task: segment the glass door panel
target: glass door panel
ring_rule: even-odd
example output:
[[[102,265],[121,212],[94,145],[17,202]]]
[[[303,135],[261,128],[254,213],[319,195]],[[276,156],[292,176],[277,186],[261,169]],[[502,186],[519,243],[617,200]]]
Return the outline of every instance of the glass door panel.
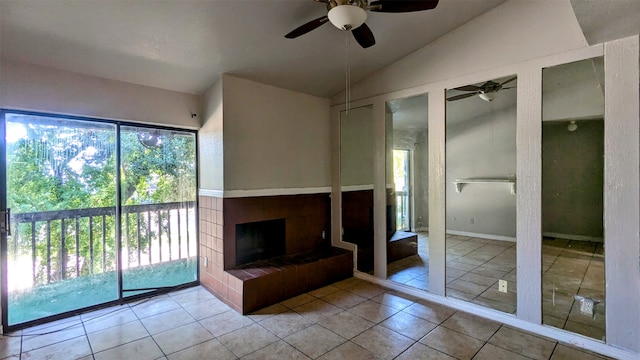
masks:
[[[387,196],[387,277],[392,281],[423,290],[429,291],[429,249],[428,216],[428,96],[423,94],[408,98],[391,100],[386,103],[386,112],[385,117],[387,161],[386,168]]]
[[[512,314],[516,313],[517,297],[516,218],[516,143],[517,103],[517,76],[507,76],[447,90],[446,95],[446,264],[446,295]]]
[[[123,277],[123,296],[130,296],[158,289],[171,287],[196,281],[197,277],[196,196],[196,141],[194,133],[138,127],[121,126],[121,175],[120,188],[122,249],[121,254]]]
[[[115,214],[116,165],[115,153],[116,125],[51,117],[5,113],[5,149],[6,161],[6,207],[11,210],[11,233],[2,236],[3,262],[6,266],[3,282],[7,305],[3,310],[3,324],[11,326],[115,300],[119,297],[117,280]]]
[[[600,57],[543,69],[542,178],[542,307],[543,323],[600,340],[605,340],[606,298],[604,264],[605,241],[604,234],[604,74],[604,59]]]

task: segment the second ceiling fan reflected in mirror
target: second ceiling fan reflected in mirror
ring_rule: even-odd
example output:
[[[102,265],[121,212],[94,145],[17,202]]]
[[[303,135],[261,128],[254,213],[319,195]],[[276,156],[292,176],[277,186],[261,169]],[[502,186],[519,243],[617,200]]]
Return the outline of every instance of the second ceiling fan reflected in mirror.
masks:
[[[504,87],[518,78],[514,76],[504,80],[491,80],[482,84],[474,85],[468,85],[457,87],[453,89],[464,93],[452,96],[446,99],[449,101],[454,101],[463,99],[478,95],[483,100],[489,102],[493,101],[497,96],[499,91],[511,89],[515,88],[515,86]]]

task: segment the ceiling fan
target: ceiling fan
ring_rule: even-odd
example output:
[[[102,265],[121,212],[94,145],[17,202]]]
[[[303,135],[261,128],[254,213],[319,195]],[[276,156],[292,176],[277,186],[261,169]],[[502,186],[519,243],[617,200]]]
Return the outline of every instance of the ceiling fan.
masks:
[[[434,9],[437,5],[439,0],[378,0],[369,2],[369,0],[313,0],[326,4],[328,14],[308,22],[297,28],[285,35],[286,38],[293,39],[305,34],[319,27],[329,21],[340,30],[351,31],[358,44],[363,48],[367,48],[375,44],[375,38],[369,27],[364,23],[367,18],[367,11],[394,13],[411,12]]]
[[[502,87],[505,85],[517,79],[516,75],[515,77],[510,78],[505,81],[500,83],[492,81],[488,81],[481,85],[468,85],[455,88],[453,90],[466,91],[470,93],[453,96],[446,99],[448,101],[453,101],[462,99],[478,95],[481,99],[489,102],[495,99],[498,91],[514,88],[516,86],[510,87]]]

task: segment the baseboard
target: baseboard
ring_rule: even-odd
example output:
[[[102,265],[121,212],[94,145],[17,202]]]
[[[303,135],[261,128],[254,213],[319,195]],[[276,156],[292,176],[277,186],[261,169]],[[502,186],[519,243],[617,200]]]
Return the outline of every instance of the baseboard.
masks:
[[[456,235],[463,236],[474,237],[492,240],[507,241],[512,242],[516,242],[516,237],[512,237],[490,234],[486,234],[469,232],[453,230],[446,230],[446,234],[451,235]]]
[[[605,240],[601,237],[596,237],[580,235],[566,234],[551,232],[542,232],[542,235],[546,237],[550,237],[564,239],[580,241],[592,242],[596,242],[601,243]]]

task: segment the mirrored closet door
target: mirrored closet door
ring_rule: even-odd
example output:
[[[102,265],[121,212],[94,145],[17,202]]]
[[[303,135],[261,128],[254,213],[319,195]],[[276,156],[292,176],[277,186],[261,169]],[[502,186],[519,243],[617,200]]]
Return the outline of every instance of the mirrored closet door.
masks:
[[[516,313],[516,162],[516,118],[517,76],[506,76],[447,90],[446,99],[446,295],[512,314]]]
[[[603,218],[604,143],[604,60],[599,57],[543,69],[542,173],[542,242],[543,324],[549,325],[605,341],[604,231]]]
[[[424,94],[407,98],[390,100],[386,102],[385,126],[386,130],[386,211],[387,277],[392,281],[427,291],[429,290],[428,182],[429,178],[428,149],[428,96]]]

